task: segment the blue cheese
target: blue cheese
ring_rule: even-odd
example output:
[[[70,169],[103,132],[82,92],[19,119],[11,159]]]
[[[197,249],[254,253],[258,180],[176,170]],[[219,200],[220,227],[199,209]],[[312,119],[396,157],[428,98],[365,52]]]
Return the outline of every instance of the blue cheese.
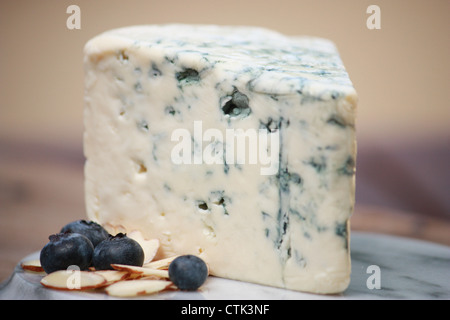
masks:
[[[349,218],[353,212],[356,145],[355,132],[356,93],[333,43],[321,38],[288,36],[257,27],[170,24],[166,25],[134,26],[108,31],[90,40],[85,47],[85,109],[84,114],[85,192],[87,216],[114,231],[131,232],[138,229],[147,238],[158,238],[161,244],[158,256],[165,257],[181,254],[194,254],[204,258],[214,276],[315,293],[339,293],[347,288],[350,278]]]

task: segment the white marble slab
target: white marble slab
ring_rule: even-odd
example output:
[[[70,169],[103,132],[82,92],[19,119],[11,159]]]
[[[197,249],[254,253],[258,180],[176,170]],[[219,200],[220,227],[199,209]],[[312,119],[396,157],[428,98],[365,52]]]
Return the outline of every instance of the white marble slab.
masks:
[[[450,247],[423,241],[384,235],[353,232],[351,238],[352,273],[350,286],[344,293],[337,295],[322,295],[310,294],[242,282],[210,277],[199,292],[185,292],[173,291],[136,298],[139,299],[161,299],[194,300],[208,299],[215,300],[293,300],[308,299],[312,300],[327,299],[450,299]],[[0,284],[0,299],[44,299],[116,299],[100,293],[56,291],[45,288],[39,283],[42,275],[25,272],[21,269],[19,262],[14,272],[8,280]],[[37,252],[23,259],[39,258]]]

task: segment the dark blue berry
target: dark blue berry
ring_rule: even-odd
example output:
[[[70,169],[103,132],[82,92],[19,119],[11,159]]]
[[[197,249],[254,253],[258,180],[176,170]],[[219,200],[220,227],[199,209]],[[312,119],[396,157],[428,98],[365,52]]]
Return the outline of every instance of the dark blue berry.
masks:
[[[78,220],[70,223],[66,225],[62,228],[60,232],[63,233],[67,232],[74,233],[79,233],[87,237],[92,243],[95,247],[102,241],[108,238],[109,234],[102,226],[97,223],[93,221]]]
[[[192,255],[183,255],[173,260],[169,266],[169,278],[180,290],[193,291],[197,290],[201,285],[205,282],[208,275],[208,269],[206,263],[200,258],[196,256]]]
[[[60,233],[48,236],[50,241],[43,247],[40,253],[40,262],[45,272],[50,273],[59,270],[66,270],[69,266],[74,265],[78,266],[82,270],[86,270],[90,265],[92,258],[94,249],[93,245],[89,239],[83,235],[76,233]]]
[[[126,236],[127,234],[119,233],[115,236],[111,235],[105,240],[98,244],[95,248],[93,255],[93,265],[96,270],[108,270],[113,269],[110,264],[122,264],[136,266],[142,266],[144,261],[144,251],[138,242]]]

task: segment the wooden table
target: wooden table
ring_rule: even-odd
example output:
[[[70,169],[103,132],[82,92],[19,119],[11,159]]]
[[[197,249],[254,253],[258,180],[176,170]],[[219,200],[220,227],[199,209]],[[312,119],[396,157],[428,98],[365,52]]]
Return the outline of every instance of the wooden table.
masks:
[[[50,234],[59,232],[60,228],[68,222],[85,217],[83,186],[83,158],[81,142],[75,145],[42,143],[36,144],[20,141],[0,140],[0,283],[8,278],[16,265],[22,258],[31,253],[40,250],[47,241]],[[450,245],[450,224],[448,220],[376,206],[369,206],[362,204],[357,204],[351,220],[353,230],[365,231],[403,236],[427,240],[443,244]]]

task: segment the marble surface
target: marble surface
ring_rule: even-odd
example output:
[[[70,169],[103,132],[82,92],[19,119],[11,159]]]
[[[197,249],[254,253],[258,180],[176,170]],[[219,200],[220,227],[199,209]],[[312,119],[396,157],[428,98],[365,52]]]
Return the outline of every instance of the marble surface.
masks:
[[[215,300],[239,300],[243,299],[260,300],[340,299],[344,300],[353,299],[450,299],[450,247],[429,242],[394,236],[357,232],[353,232],[351,238],[352,276],[350,285],[344,293],[337,295],[321,295],[298,292],[242,282],[210,277],[198,292],[186,292],[172,291],[133,299],[161,299],[194,300],[208,299]],[[0,284],[0,299],[40,299],[44,300],[53,299],[115,299],[104,294],[91,292],[69,292],[46,289],[39,282],[43,275],[22,271],[20,261],[9,279]],[[22,259],[38,258],[38,251]]]

